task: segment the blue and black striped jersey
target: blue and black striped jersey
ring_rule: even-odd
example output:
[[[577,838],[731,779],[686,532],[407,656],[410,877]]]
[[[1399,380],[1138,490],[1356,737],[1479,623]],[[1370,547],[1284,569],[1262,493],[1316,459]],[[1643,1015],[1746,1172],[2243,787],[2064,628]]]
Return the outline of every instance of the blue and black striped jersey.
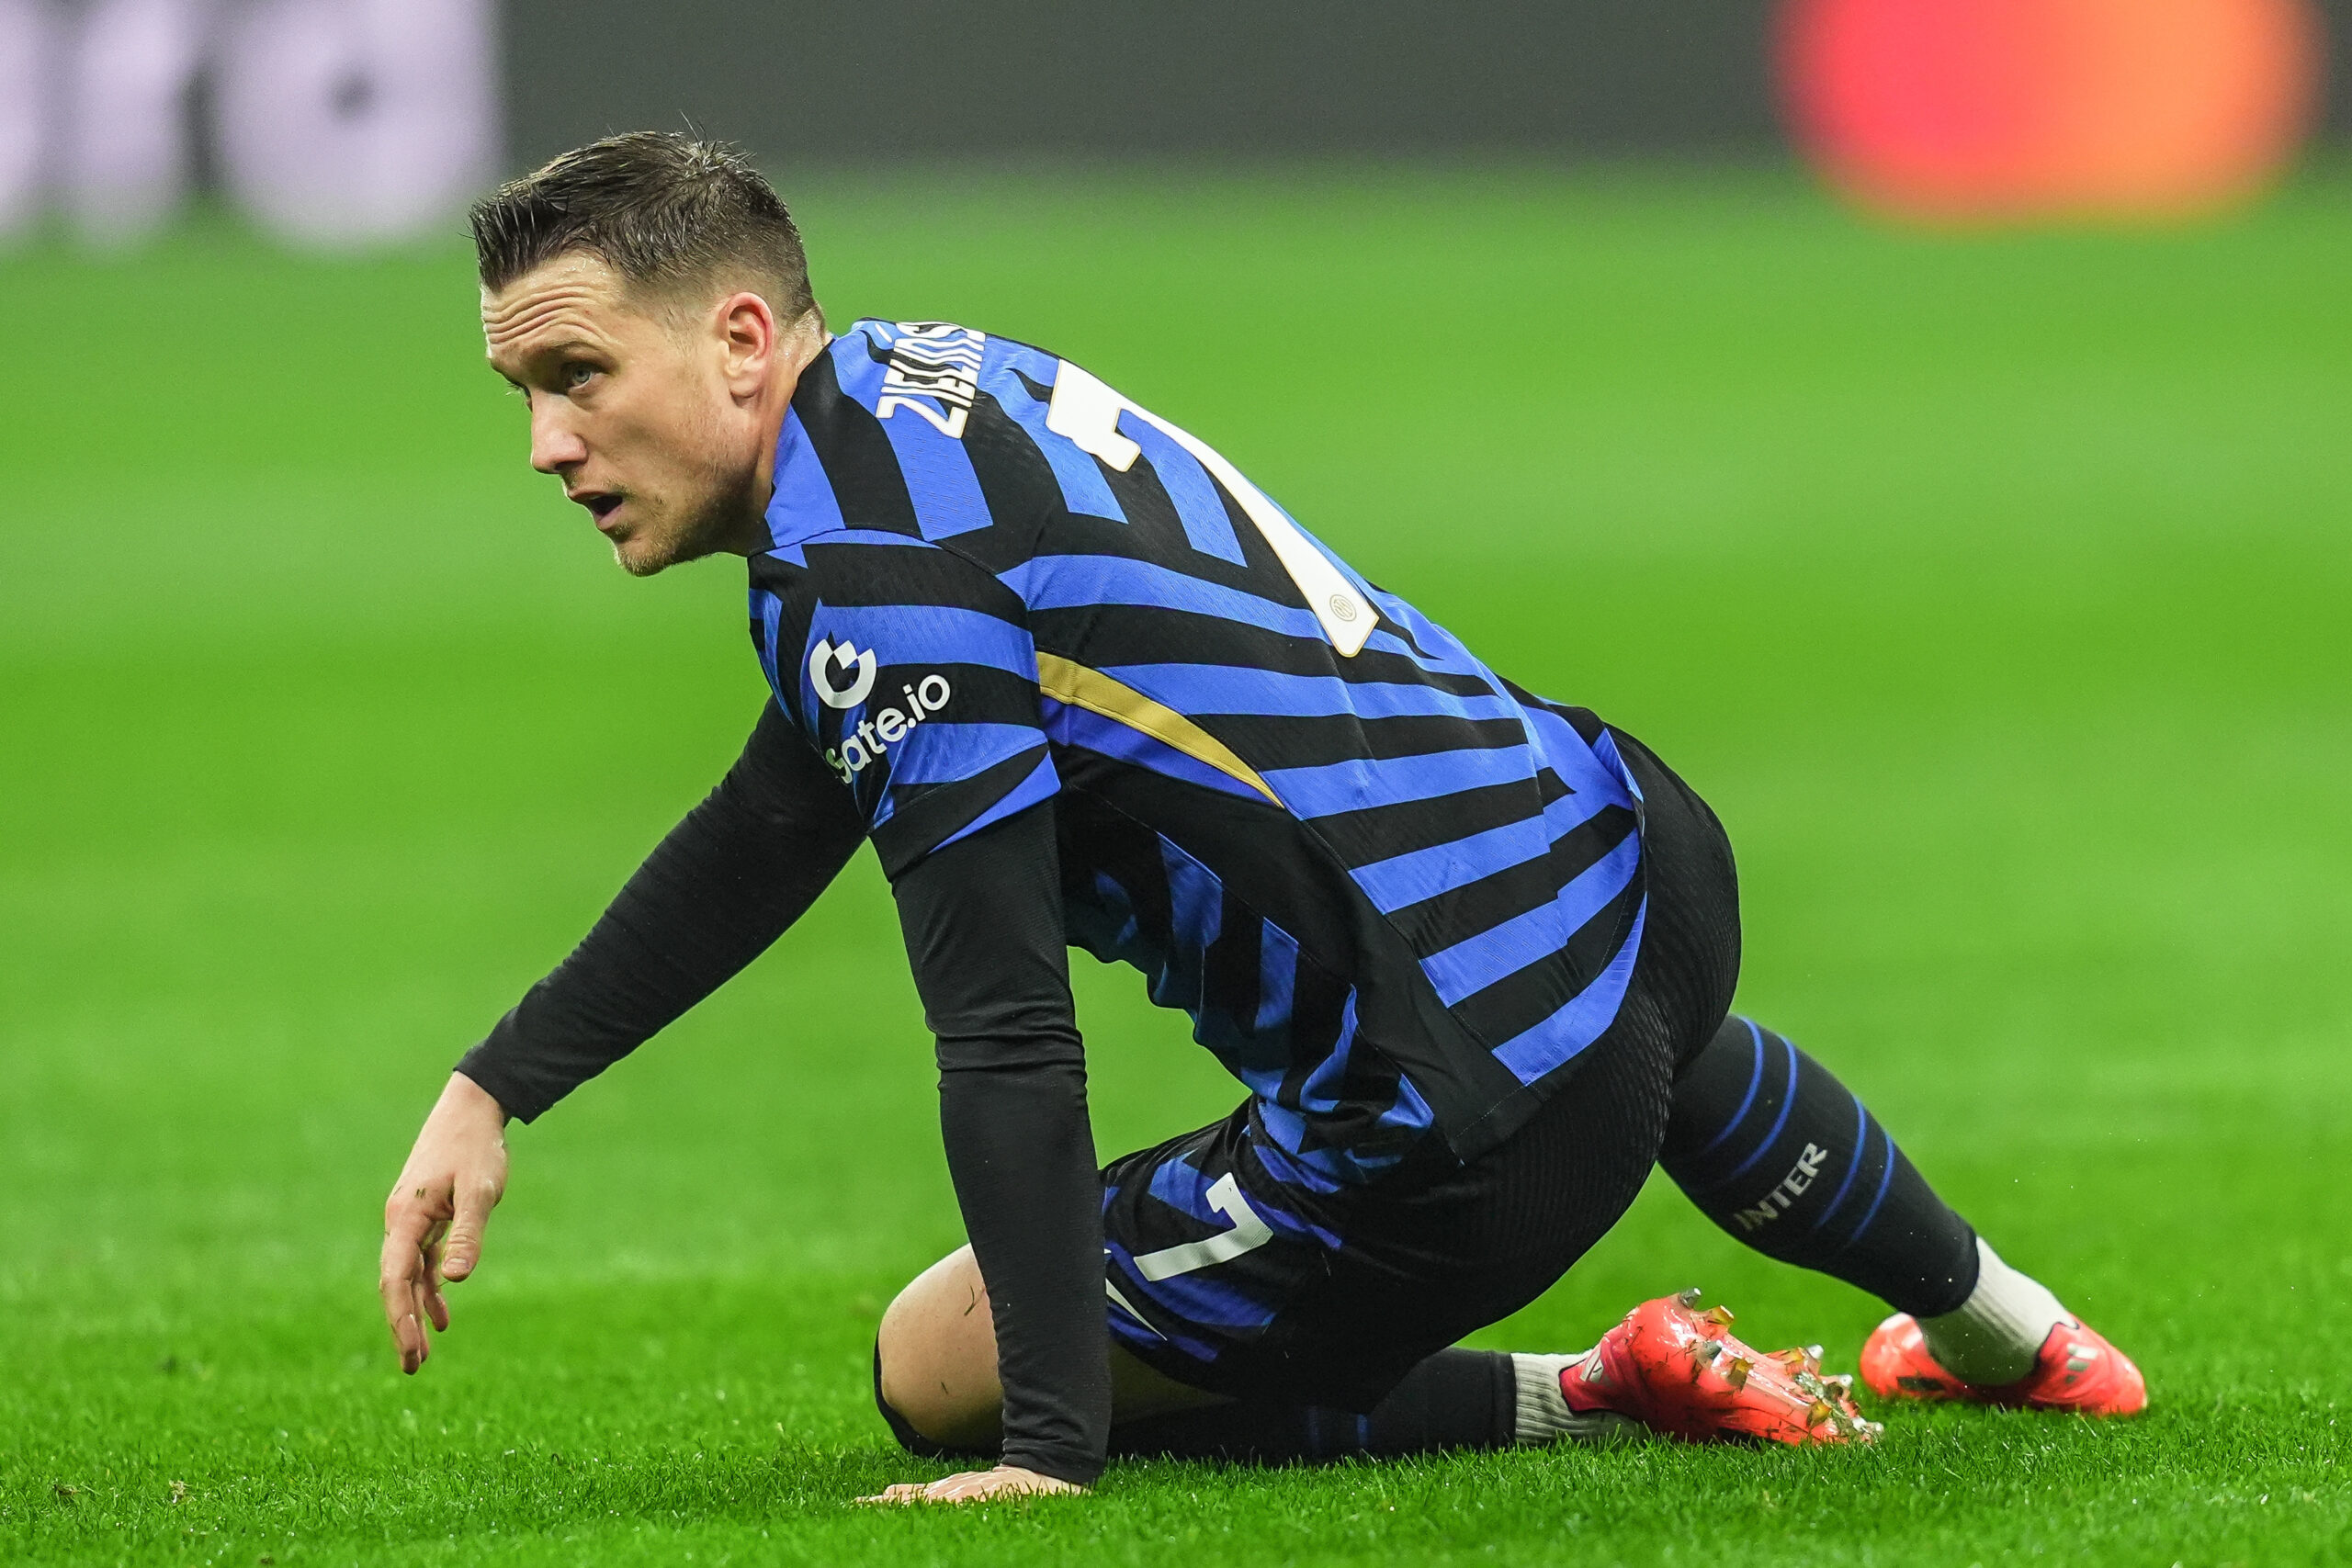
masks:
[[[1054,810],[1070,944],[1142,970],[1153,1001],[1190,1013],[1196,1036],[1250,1089],[1277,1178],[1321,1189],[1369,1179],[1433,1131],[1465,1158],[1513,1131],[1617,1015],[1641,941],[1644,904],[1638,794],[1608,731],[1589,712],[1535,698],[1496,674],[1445,630],[1346,567],[1212,448],[1051,354],[949,323],[863,321],[837,338],[804,374],[778,444],[768,551],[751,559],[752,635],[776,698],[849,792],[893,878],[937,848],[1035,806]]]

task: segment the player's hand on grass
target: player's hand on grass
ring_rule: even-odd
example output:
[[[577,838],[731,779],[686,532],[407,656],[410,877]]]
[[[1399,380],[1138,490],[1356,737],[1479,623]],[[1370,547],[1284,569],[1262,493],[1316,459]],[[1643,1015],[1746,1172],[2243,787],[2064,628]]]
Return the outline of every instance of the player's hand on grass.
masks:
[[[1086,1487],[1016,1466],[1001,1465],[988,1471],[961,1472],[928,1483],[913,1483],[890,1485],[878,1495],[858,1498],[861,1503],[909,1505],[922,1503],[962,1504],[994,1501],[1029,1495],[1084,1495]]]
[[[463,1075],[454,1074],[420,1133],[387,1202],[379,1284],[384,1311],[404,1372],[413,1374],[430,1355],[424,1323],[445,1331],[450,1321],[442,1284],[468,1279],[479,1263],[484,1228],[507,1179],[507,1155],[503,1140],[504,1112],[494,1098]]]

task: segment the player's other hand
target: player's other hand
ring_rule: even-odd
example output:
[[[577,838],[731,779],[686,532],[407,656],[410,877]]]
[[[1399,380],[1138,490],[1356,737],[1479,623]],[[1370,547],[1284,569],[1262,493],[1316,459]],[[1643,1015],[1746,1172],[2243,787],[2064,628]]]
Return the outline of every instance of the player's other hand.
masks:
[[[866,1504],[979,1503],[1032,1495],[1086,1494],[1086,1487],[1016,1466],[1001,1465],[989,1471],[962,1472],[927,1483],[899,1483],[886,1488],[881,1494],[857,1499]]]
[[[503,1140],[504,1112],[493,1097],[464,1076],[454,1073],[420,1133],[386,1204],[379,1280],[383,1310],[405,1373],[414,1373],[430,1354],[424,1323],[445,1331],[450,1322],[442,1285],[469,1278],[479,1263],[484,1227],[507,1182],[507,1154]]]

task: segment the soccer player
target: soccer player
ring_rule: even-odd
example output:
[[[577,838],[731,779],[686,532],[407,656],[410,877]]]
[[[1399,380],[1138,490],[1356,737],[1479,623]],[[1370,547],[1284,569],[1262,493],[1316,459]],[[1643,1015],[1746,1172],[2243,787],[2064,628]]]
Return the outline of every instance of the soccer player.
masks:
[[[1729,1011],[1740,953],[1734,861],[1716,817],[1650,750],[1588,711],[1522,691],[1404,600],[1357,575],[1207,444],[1055,355],[954,323],[863,321],[830,333],[786,209],[738,154],[672,135],[628,134],[574,152],[487,197],[473,214],[489,360],[528,400],[533,467],[559,478],[633,575],[720,552],[749,558],[751,641],[772,689],[737,764],[652,853],[578,947],[458,1064],[389,1199],[380,1288],[404,1371],[420,1367],[506,1180],[505,1121],[531,1121],[709,994],[780,936],[869,839],[890,884],[938,1058],[944,1149],[970,1244],[910,1282],[882,1318],[874,1369],[880,1412],[908,1450],[986,1463],[886,1500],[963,1500],[1083,1488],[1122,1452],[1278,1461],[1600,1438],[1638,1427],[1699,1439],[1852,1442],[1873,1431],[1813,1351],[1755,1352],[1689,1292],[1644,1303],[1583,1355],[1508,1355],[1451,1348],[1542,1293],[1618,1219],[1657,1161],[1719,1225],[1768,1255],[1848,1280],[1897,1309],[1863,1349],[1863,1375],[1879,1393],[2127,1414],[2145,1403],[2139,1371],[1944,1205],[1853,1094],[1784,1037]],[[1231,1116],[1097,1168],[1067,947],[1132,964],[1248,1090]]]

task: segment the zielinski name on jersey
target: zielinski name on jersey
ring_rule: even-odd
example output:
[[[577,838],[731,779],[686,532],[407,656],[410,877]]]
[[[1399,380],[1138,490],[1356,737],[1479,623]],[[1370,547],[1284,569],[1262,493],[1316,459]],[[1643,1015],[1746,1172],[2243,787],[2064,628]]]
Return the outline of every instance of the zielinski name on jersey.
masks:
[[[987,335],[949,322],[896,322],[882,385],[875,408],[876,419],[887,420],[902,408],[918,415],[952,439],[961,439],[977,394]]]

